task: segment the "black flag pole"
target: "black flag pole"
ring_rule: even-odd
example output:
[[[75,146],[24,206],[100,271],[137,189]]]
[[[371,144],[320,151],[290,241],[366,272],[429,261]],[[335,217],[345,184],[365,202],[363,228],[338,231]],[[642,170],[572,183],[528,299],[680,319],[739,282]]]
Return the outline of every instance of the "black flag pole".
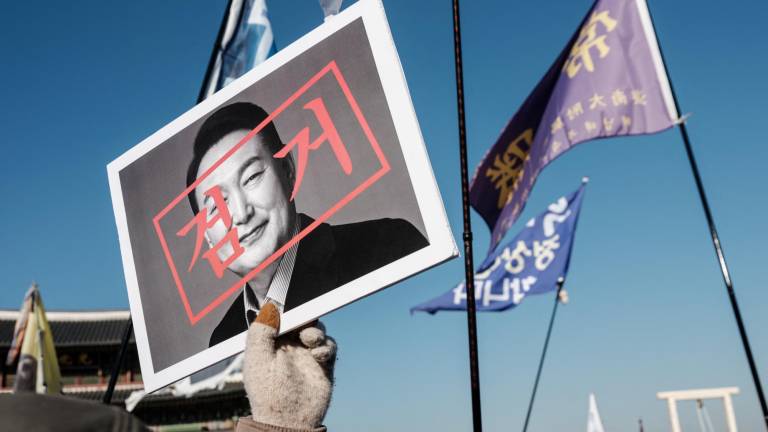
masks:
[[[707,198],[687,131],[685,123],[680,123],[679,127],[685,147],[686,152],[695,181],[710,233],[717,258],[741,339],[761,408],[766,429],[768,432],[768,408],[751,348],[734,289],[733,284],[718,234],[716,229]],[[675,104],[679,107],[673,90],[672,92]]]
[[[685,121],[681,121],[678,125],[684,144],[685,149],[703,209],[716,255],[739,332],[761,408],[766,429],[768,432],[768,408],[756,365],[733,286],[731,276],[725,258],[721,243],[715,225],[699,170],[689,137]],[[675,105],[679,111],[680,107],[664,57],[660,42],[658,42],[659,50],[668,80],[672,97]]]
[[[560,276],[557,281],[557,287],[554,304],[540,359],[537,372],[534,383],[524,423],[523,432],[527,431],[528,426],[534,403],[542,371],[548,348],[548,346],[555,318],[557,311],[564,282],[564,277]]]
[[[224,36],[233,0],[228,0],[219,29],[207,67],[202,85],[198,96],[197,103],[199,103],[206,99],[208,95],[209,82],[213,74],[219,49]]]
[[[453,0],[453,23],[456,84],[458,115],[459,140],[463,220],[463,232],[467,313],[470,366],[470,377],[472,402],[473,424],[473,432],[482,432],[482,427],[478,357],[478,350],[476,320],[476,309],[474,291],[474,271],[472,245],[472,235],[470,217],[466,138],[462,59],[460,25],[459,8],[459,0]]]
[[[197,103],[202,102],[207,96],[207,91],[209,87],[209,82],[213,73],[215,66],[219,47],[223,38],[232,4],[232,0],[228,0],[219,29],[207,67],[202,85],[198,96]],[[131,333],[133,329],[131,316],[124,330],[119,353],[112,370],[108,386],[102,400],[103,403],[110,404],[119,373],[122,368],[127,350]]]
[[[113,366],[108,385],[103,397],[102,402],[105,404],[110,404],[113,394],[125,357],[128,347],[131,333],[133,329],[131,316],[129,315],[127,323],[124,329],[120,350],[117,358]]]

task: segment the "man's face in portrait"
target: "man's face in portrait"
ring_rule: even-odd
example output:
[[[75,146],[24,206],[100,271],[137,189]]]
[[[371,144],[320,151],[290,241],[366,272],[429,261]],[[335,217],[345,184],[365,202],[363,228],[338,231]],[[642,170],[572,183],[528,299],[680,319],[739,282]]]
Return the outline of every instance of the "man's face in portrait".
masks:
[[[236,229],[238,238],[244,252],[227,267],[239,276],[244,276],[260,264],[291,238],[296,222],[295,204],[289,199],[294,179],[294,166],[291,158],[275,159],[265,137],[259,133],[248,141],[220,165],[198,185],[194,192],[200,211],[207,211],[209,221],[220,211],[212,198],[204,193],[217,185],[220,189],[231,216],[232,226],[228,227],[221,220],[205,232],[209,246],[218,244],[230,229]],[[234,146],[251,131],[242,129],[230,132],[213,145],[203,156],[197,171],[198,177],[219,160]],[[228,244],[218,250],[219,258],[224,262],[233,252],[232,247]]]

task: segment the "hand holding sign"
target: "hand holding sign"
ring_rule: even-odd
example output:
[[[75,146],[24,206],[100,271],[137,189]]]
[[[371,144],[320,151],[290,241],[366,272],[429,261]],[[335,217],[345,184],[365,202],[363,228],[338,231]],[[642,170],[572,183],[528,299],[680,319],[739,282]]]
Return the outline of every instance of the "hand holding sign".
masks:
[[[248,331],[244,368],[244,382],[252,412],[252,419],[244,418],[239,421],[238,430],[259,430],[263,424],[306,430],[326,430],[320,426],[329,406],[333,382],[333,372],[336,350],[335,341],[325,335],[324,326],[320,323],[277,338],[280,319],[278,311],[272,303],[266,303]]]

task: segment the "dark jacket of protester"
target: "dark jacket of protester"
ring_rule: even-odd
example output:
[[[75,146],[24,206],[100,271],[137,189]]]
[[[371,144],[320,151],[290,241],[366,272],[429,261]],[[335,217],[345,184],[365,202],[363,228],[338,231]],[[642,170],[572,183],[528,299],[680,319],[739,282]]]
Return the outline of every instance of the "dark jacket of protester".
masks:
[[[118,407],[64,396],[44,395],[31,392],[18,392],[18,393],[0,395],[0,430],[7,431],[32,432],[46,432],[50,431],[63,432],[149,432],[148,428],[136,417]]]

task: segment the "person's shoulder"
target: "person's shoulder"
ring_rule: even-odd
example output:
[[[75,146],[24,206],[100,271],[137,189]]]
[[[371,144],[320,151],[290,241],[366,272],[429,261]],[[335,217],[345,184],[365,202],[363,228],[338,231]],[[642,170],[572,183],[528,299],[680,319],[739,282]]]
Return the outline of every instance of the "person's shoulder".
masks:
[[[388,234],[413,235],[417,235],[423,237],[419,231],[409,222],[403,219],[397,218],[382,218],[376,219],[339,225],[331,225],[335,235],[354,235],[364,233]]]
[[[428,245],[428,241],[419,231],[416,227],[406,220],[397,218],[384,218],[332,226],[334,236],[338,249],[350,248],[353,253],[374,254],[390,258],[398,258]]]
[[[337,225],[322,223],[312,232],[300,241],[286,301],[286,311],[319,296],[427,246],[429,243],[419,230],[406,220],[400,219],[385,218]],[[301,214],[302,230],[314,221],[307,216]]]

